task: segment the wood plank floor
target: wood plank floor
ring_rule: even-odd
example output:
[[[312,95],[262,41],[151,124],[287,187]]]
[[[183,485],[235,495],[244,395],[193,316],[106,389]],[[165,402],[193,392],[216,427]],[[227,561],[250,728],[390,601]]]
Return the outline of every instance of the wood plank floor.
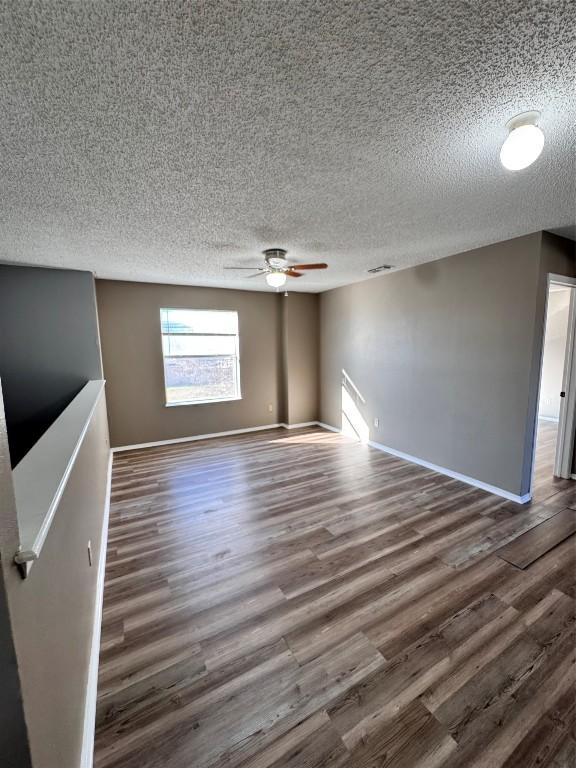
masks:
[[[520,568],[525,568],[567,538],[576,533],[576,516],[570,508],[562,511],[523,534],[498,551],[499,557]]]
[[[291,430],[278,430],[122,453],[115,455],[100,665],[95,761],[96,768],[437,768],[526,768],[530,766],[572,768],[576,763],[576,553],[574,534],[521,570],[497,556],[500,548],[564,510],[576,516],[576,483],[538,475],[535,501],[523,507],[320,429]]]

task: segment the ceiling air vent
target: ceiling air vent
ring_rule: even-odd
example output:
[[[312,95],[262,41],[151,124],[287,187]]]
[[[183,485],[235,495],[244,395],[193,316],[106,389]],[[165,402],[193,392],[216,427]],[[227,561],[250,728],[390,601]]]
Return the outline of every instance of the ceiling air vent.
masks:
[[[369,274],[375,274],[392,269],[394,267],[391,265],[382,265],[377,267],[367,270]]]

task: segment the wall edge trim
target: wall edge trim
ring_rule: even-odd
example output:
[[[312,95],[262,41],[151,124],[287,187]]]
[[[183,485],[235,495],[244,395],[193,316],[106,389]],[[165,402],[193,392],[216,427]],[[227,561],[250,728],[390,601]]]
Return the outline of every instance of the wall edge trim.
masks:
[[[440,466],[374,441],[368,441],[367,443],[370,447],[395,456],[409,462],[431,470],[506,499],[512,501],[522,504],[527,503],[531,498],[531,494],[518,495],[506,490],[489,484],[477,479]],[[341,432],[341,429],[319,422],[319,426],[334,432]]]
[[[337,433],[341,433],[341,428],[334,427],[326,423],[319,421],[316,423],[321,427],[329,431],[331,431]]]
[[[96,710],[102,615],[109,519],[110,511],[111,488],[113,453],[110,449],[108,461],[105,504],[98,567],[97,582],[91,645],[84,713],[84,723],[80,767],[85,768],[92,768],[94,747]]]
[[[111,448],[112,453],[116,453],[144,448],[175,444],[222,437],[253,432],[280,428],[285,425],[281,423],[275,423],[271,424],[213,433],[208,433],[199,435],[155,441],[119,446]]]
[[[193,436],[178,438],[173,438],[161,441],[157,441],[119,446],[111,448],[111,453],[116,453],[144,448],[210,439],[223,437],[253,432],[283,428],[289,430],[309,427],[314,426],[323,426],[317,421],[310,421],[292,424],[287,424],[282,422],[259,426],[213,433],[209,433]]]

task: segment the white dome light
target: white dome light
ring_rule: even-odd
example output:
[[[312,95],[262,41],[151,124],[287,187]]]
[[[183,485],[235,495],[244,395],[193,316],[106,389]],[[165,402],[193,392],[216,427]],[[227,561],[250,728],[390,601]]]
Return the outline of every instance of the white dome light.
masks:
[[[266,280],[267,284],[271,287],[278,288],[284,285],[286,281],[286,275],[282,272],[271,272],[266,275]]]
[[[503,166],[507,169],[513,171],[521,170],[531,165],[540,155],[543,149],[545,140],[544,133],[535,123],[539,116],[538,112],[520,114],[507,124],[510,132],[503,144],[500,153],[500,159]]]

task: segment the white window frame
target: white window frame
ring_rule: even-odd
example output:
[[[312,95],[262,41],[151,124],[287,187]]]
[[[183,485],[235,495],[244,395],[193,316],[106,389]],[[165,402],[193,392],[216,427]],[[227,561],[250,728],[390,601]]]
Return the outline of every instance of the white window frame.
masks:
[[[160,327],[161,345],[164,385],[165,407],[192,406],[237,401],[242,400],[240,370],[240,319],[237,310],[229,310],[195,309],[179,307],[160,307]],[[191,358],[197,357],[202,358],[214,357],[219,358],[231,358],[235,359],[237,390],[236,396],[230,397],[223,397],[176,402],[168,402],[167,395],[166,368],[164,360],[182,357]],[[165,334],[162,327],[162,313],[168,311],[203,312],[219,312],[234,313],[237,318],[237,333],[183,333]],[[222,337],[234,337],[236,341],[236,355],[164,355],[163,336],[198,336],[207,337],[211,336]]]

